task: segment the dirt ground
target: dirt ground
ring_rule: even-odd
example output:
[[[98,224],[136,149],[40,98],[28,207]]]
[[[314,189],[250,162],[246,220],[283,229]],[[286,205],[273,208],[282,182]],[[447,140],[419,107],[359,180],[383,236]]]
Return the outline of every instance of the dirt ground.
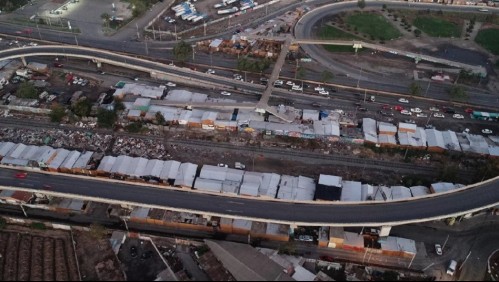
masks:
[[[77,232],[74,233],[76,244],[76,250],[79,262],[83,282],[84,281],[124,281],[126,280],[120,267],[119,262],[114,254],[108,239],[95,240],[88,232]]]
[[[3,281],[53,280],[62,281],[79,281],[79,277],[72,244],[70,234],[64,231],[50,230],[37,230],[24,227],[8,225],[6,229],[0,232],[0,252],[2,255],[0,258],[0,280]]]
[[[127,280],[132,281],[151,281],[155,280],[158,274],[167,268],[153,247],[150,242],[133,238],[127,238],[121,248],[118,257],[122,265],[127,277]],[[132,246],[137,249],[135,258],[132,254],[131,250]]]

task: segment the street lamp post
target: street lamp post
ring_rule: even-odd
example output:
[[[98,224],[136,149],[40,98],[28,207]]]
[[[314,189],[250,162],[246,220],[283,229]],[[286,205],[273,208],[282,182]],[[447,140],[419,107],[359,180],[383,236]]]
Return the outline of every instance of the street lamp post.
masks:
[[[362,68],[361,66],[359,73],[359,75],[356,88],[359,88],[361,75],[362,75]]]

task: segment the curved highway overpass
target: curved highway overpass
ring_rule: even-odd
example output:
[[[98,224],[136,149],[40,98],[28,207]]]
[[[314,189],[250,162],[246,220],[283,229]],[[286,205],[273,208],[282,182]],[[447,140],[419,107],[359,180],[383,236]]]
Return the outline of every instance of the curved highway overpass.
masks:
[[[336,202],[332,203],[320,202],[306,202],[300,203],[222,196],[186,190],[161,188],[157,186],[75,176],[45,173],[30,173],[26,179],[16,179],[14,170],[2,168],[0,172],[0,189],[22,190],[21,186],[31,191],[41,191],[59,196],[102,202],[166,209],[195,213],[270,222],[314,226],[326,225],[331,226],[392,226],[420,222],[442,219],[499,205],[499,177],[452,192],[432,195],[412,200],[388,202],[370,202],[352,203]],[[43,185],[51,185],[50,190],[43,190]]]

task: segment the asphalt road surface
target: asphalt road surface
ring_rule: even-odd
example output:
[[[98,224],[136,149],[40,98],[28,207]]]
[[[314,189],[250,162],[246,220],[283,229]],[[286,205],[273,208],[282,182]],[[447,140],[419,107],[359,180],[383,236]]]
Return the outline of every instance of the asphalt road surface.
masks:
[[[131,184],[110,183],[91,179],[82,179],[59,175],[54,175],[30,173],[26,179],[15,179],[15,171],[8,169],[0,169],[0,186],[14,186],[42,190],[45,185],[50,185],[50,191],[79,195],[134,202],[138,205],[143,204],[158,205],[167,208],[175,208],[188,209],[200,214],[204,212],[230,215],[243,218],[266,219],[274,221],[301,222],[311,225],[330,224],[355,225],[359,226],[368,225],[380,226],[384,223],[393,222],[407,223],[411,221],[424,221],[429,218],[441,217],[499,203],[499,193],[497,193],[497,181],[459,192],[450,193],[437,197],[401,202],[392,202],[372,204],[349,205],[340,203],[328,205],[305,204],[263,201],[203,194],[149,187],[138,186]]]

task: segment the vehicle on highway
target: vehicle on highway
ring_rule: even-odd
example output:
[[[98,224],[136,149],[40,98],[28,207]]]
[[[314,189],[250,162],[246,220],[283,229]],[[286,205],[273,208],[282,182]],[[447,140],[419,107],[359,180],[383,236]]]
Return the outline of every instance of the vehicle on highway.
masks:
[[[32,46],[38,46],[38,44],[34,42],[31,42],[27,45]]]
[[[367,108],[363,107],[359,107],[358,110],[363,112],[367,112],[369,110]]]
[[[401,111],[405,109],[404,108],[403,106],[397,106],[399,105],[395,106],[394,107],[393,109],[397,111]]]
[[[416,113],[422,113],[422,110],[419,108],[411,108],[410,111]]]
[[[466,112],[464,113],[469,113],[469,114],[473,113],[474,110],[470,108],[466,108],[464,111]]]
[[[268,82],[268,79],[264,77],[261,77],[260,80],[260,82]]]
[[[447,269],[446,273],[451,276],[453,276],[456,270],[457,265],[457,261],[453,260],[451,260]]]
[[[481,132],[484,134],[491,134],[494,132],[492,130],[488,129],[483,129]]]
[[[226,96],[230,96],[231,94],[232,93],[225,91],[223,91],[219,94]]]
[[[428,117],[428,115],[423,113],[420,113],[416,114],[416,117],[420,118],[424,118]]]
[[[382,109],[385,110],[390,110],[394,109],[390,106],[385,104],[385,105],[382,106]]]
[[[441,245],[439,244],[435,244],[435,251],[437,255],[441,256],[443,254]]]
[[[167,81],[166,86],[171,87],[176,87],[176,84],[172,82],[168,82]]]
[[[413,114],[411,112],[406,110],[402,110],[400,113],[403,115],[407,115],[411,116]]]
[[[452,117],[456,119],[464,119],[464,116],[460,114],[454,114]]]
[[[406,123],[412,124],[416,124],[417,123],[413,120],[409,119],[404,121]]]
[[[215,71],[211,69],[209,69],[205,72],[208,74],[215,74]]]
[[[281,86],[285,83],[281,80],[275,80],[274,82],[274,86]]]
[[[133,246],[131,246],[130,249],[130,256],[133,258],[137,257],[137,247]]]
[[[370,100],[371,102],[375,102],[375,96],[370,96]]]
[[[101,70],[99,70],[98,73],[102,75],[106,74],[107,73]]]
[[[440,111],[439,108],[435,107],[430,107],[429,110],[435,112],[439,112]]]
[[[320,104],[315,102],[315,103],[310,104],[314,107],[321,107],[321,105]]]
[[[228,165],[226,164],[220,163],[219,162],[218,167],[223,167],[228,168]]]
[[[56,62],[54,62],[53,65],[54,67],[61,68],[63,67],[63,64]]]
[[[314,90],[320,92],[320,91],[324,91],[326,89],[322,88],[324,87],[318,86],[314,88]]]
[[[323,91],[319,91],[319,94],[324,95],[329,95],[329,92],[324,90]]]
[[[439,113],[435,113],[434,112],[433,117],[438,118],[445,118],[445,116],[443,114]]]
[[[291,89],[291,90],[298,91],[303,91],[303,88],[301,86],[297,85],[293,85]]]
[[[398,98],[398,102],[403,103],[409,103],[409,100],[408,100],[404,98],[400,98],[399,100]]]
[[[245,165],[239,162],[235,162],[235,168],[238,169],[243,170],[247,167]]]
[[[286,84],[286,85],[290,86],[294,86],[295,84],[295,83],[291,81],[287,81]]]
[[[25,172],[19,172],[15,174],[15,178],[21,179],[25,179],[27,177],[27,173]]]
[[[134,81],[138,81],[140,79],[138,77],[134,77],[133,79]]]

